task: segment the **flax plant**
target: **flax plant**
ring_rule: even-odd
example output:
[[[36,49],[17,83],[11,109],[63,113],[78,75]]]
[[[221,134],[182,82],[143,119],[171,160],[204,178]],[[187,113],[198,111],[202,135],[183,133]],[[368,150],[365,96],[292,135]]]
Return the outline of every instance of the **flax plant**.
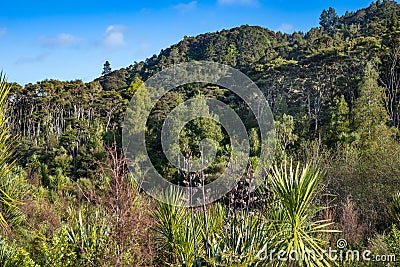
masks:
[[[272,238],[275,242],[274,246],[275,251],[285,251],[287,261],[276,261],[276,258],[271,259],[275,262],[274,266],[331,266],[329,259],[325,254],[326,242],[323,238],[324,234],[338,231],[329,228],[334,223],[328,220],[319,220],[315,219],[318,212],[324,209],[313,204],[316,191],[320,184],[322,173],[317,169],[307,164],[301,169],[299,162],[295,167],[285,159],[280,166],[275,165],[269,176],[269,182],[275,198],[274,206],[271,210],[270,217],[271,221],[275,223],[275,234]],[[289,258],[291,252],[292,254],[292,259]]]
[[[390,204],[390,211],[392,216],[396,223],[400,225],[400,191],[393,195],[393,199],[391,203]]]
[[[14,138],[11,136],[7,118],[4,110],[7,102],[10,86],[6,81],[5,76],[1,71],[0,74],[0,225],[4,231],[10,224],[20,216],[17,205],[20,203],[6,192],[5,187],[6,187],[13,170],[16,164],[13,159],[14,151],[13,149],[14,145]]]

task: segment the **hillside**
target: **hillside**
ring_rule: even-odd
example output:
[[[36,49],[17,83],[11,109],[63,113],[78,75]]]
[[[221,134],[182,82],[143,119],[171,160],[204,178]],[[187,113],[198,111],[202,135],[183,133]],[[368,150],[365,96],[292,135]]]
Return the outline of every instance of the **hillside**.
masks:
[[[332,14],[332,18],[320,18],[320,25],[328,23],[325,27],[313,28],[306,33],[298,32],[291,34],[276,32],[257,26],[244,25],[236,28],[212,33],[201,34],[195,37],[185,37],[182,41],[141,62],[113,72],[106,76],[98,79],[105,90],[118,90],[128,86],[135,76],[140,76],[143,81],[156,72],[173,64],[195,60],[208,60],[230,65],[237,68],[246,73],[250,71],[260,71],[256,68],[278,59],[302,61],[312,56],[323,55],[331,49],[335,52],[345,52],[343,47],[335,44],[361,41],[364,37],[374,37],[381,40],[395,27],[399,6],[396,2],[390,1],[372,3],[370,7],[353,12],[347,12],[343,17],[337,17],[336,13]],[[347,46],[347,51],[351,48]],[[334,22],[325,22],[331,20]]]
[[[0,186],[0,225],[5,225],[0,245],[22,258],[48,266],[64,266],[63,257],[70,258],[69,266],[121,266],[122,262],[127,266],[161,266],[193,259],[196,240],[186,226],[194,223],[190,214],[197,213],[196,222],[208,224],[205,217],[210,216],[210,232],[197,229],[199,237],[205,239],[205,245],[197,247],[204,257],[211,261],[211,253],[207,233],[218,239],[226,237],[223,229],[230,229],[229,237],[241,244],[235,236],[242,228],[276,233],[270,240],[287,233],[279,247],[289,239],[292,230],[280,231],[280,227],[269,223],[291,214],[283,200],[280,179],[289,179],[286,168],[293,168],[287,161],[298,162],[306,175],[302,177],[305,188],[312,188],[309,198],[305,197],[304,210],[299,211],[304,218],[302,227],[312,239],[312,230],[322,218],[336,223],[326,228],[342,230],[341,234],[322,232],[323,247],[334,244],[337,238],[344,237],[351,247],[385,249],[384,253],[398,253],[398,229],[400,222],[400,6],[396,1],[378,1],[365,8],[339,17],[333,8],[322,10],[319,26],[306,32],[282,33],[256,26],[247,25],[192,37],[186,36],[178,43],[143,61],[121,69],[109,72],[91,82],[46,80],[25,85],[1,83],[1,91],[9,85],[10,92],[4,89],[4,116],[0,112],[0,122],[7,126],[0,131],[0,175],[5,174]],[[158,72],[179,63],[203,60],[217,62],[234,67],[250,77],[264,93],[274,115],[277,138],[274,142],[276,167],[263,177],[265,184],[255,197],[246,191],[255,160],[260,154],[260,130],[253,114],[243,101],[224,88],[211,84],[189,84],[171,91],[160,99],[151,113],[146,124],[146,145],[155,168],[171,182],[187,186],[187,176],[175,168],[162,152],[161,129],[167,114],[185,100],[201,96],[219,99],[234,109],[243,122],[250,137],[250,162],[241,181],[229,195],[217,203],[195,210],[174,208],[151,199],[143,194],[127,171],[122,151],[121,136],[125,114],[130,100],[143,82]],[[207,137],[217,140],[216,157],[197,181],[212,182],[227,166],[231,145],[225,129],[213,120],[200,119],[191,121],[180,133],[180,150],[190,151],[193,158],[200,158],[199,141]],[[139,95],[138,111],[148,103],[145,95]],[[179,231],[181,240],[176,239],[167,231]],[[225,241],[227,247],[224,255],[229,257],[231,241]],[[298,194],[297,188],[289,188],[286,193]],[[173,229],[167,228],[173,223],[184,226]],[[204,106],[199,106],[207,115],[210,111]],[[250,217],[256,214],[257,220],[240,219]],[[14,157],[8,151],[14,147],[16,143]],[[63,251],[74,251],[66,257]]]
[[[315,98],[316,91],[310,88],[317,86],[321,88],[321,107],[317,109],[318,113],[327,113],[337,97],[344,95],[351,108],[354,104],[354,100],[358,97],[357,85],[361,78],[363,67],[370,60],[379,59],[380,83],[385,85],[387,90],[393,90],[396,83],[391,77],[397,73],[389,73],[392,64],[397,62],[399,4],[391,1],[374,2],[367,8],[352,12],[347,12],[343,17],[337,17],[336,13],[329,14],[327,10],[324,18],[322,13],[320,20],[321,27],[311,29],[306,33],[296,32],[292,34],[271,31],[262,27],[245,25],[240,27],[218,32],[202,34],[195,37],[186,37],[180,42],[145,60],[96,79],[101,84],[103,89],[119,91],[126,89],[131,84],[135,77],[145,80],[155,73],[173,64],[197,60],[206,60],[226,64],[237,68],[249,76],[265,93],[275,111],[279,110],[274,100],[278,97],[292,108],[296,107],[298,103],[310,98]],[[329,114],[312,114],[311,107],[307,107],[309,117],[329,117]],[[398,114],[390,114],[395,126],[399,125]],[[289,112],[295,114],[297,110]]]

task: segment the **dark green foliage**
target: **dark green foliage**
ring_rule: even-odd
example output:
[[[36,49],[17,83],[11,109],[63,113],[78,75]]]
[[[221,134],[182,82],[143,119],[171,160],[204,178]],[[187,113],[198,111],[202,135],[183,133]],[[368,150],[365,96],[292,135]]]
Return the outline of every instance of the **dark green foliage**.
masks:
[[[365,71],[359,86],[360,93],[360,97],[356,100],[354,110],[354,123],[355,129],[360,138],[360,142],[366,145],[376,140],[381,139],[390,138],[390,133],[386,126],[389,119],[389,117],[385,109],[384,102],[385,96],[384,89],[378,85],[378,72],[373,68],[372,63],[368,62]]]
[[[103,142],[109,141],[107,136],[111,136],[111,141],[119,138],[122,121],[127,102],[120,93],[113,91],[103,91],[98,81],[85,84],[80,81],[63,82],[52,80],[45,80],[34,85],[30,83],[23,88],[15,86],[12,87],[10,102],[7,111],[12,132],[20,134],[21,140],[21,148],[18,152],[22,165],[28,164],[31,157],[36,154],[38,162],[46,164],[50,167],[49,174],[55,174],[55,169],[61,168],[64,174],[74,178],[93,176],[98,161],[103,158],[104,151]],[[38,169],[34,167],[30,170],[34,172]]]
[[[45,254],[46,261],[43,265],[47,266],[97,266],[101,264],[107,246],[106,245],[109,241],[110,227],[106,225],[104,221],[99,218],[101,215],[96,211],[93,218],[89,218],[85,211],[80,210],[77,215],[77,218],[73,218],[74,222],[73,226],[61,228],[57,234],[53,236],[49,244],[43,242],[42,253]]]
[[[111,66],[109,62],[110,61],[106,61],[104,64],[103,68],[102,75],[106,75],[110,73],[111,73]]]
[[[394,218],[394,223],[398,223],[396,224],[400,225],[400,191],[398,192],[397,192],[393,195],[393,199],[391,203],[390,204],[390,210],[393,220]]]
[[[248,200],[240,210],[241,199],[239,193],[246,194],[246,189],[242,192],[236,188],[230,194],[228,207],[217,203],[209,207],[207,211],[179,206],[182,196],[166,191],[167,196],[175,206],[159,202],[152,216],[158,220],[155,229],[159,236],[160,249],[163,256],[163,265],[168,264],[190,266],[203,266],[207,263],[216,266],[286,266],[330,266],[328,258],[321,255],[325,242],[319,235],[337,232],[329,228],[333,223],[328,220],[315,220],[315,213],[324,208],[314,206],[313,200],[322,176],[320,172],[307,165],[301,168],[285,162],[280,167],[276,165],[267,182],[274,200],[272,204],[263,196],[261,201],[265,201],[266,209],[262,210],[254,208],[252,199]],[[304,261],[279,261],[275,253],[280,250],[285,251],[287,256],[294,250],[300,255],[310,250],[314,251],[316,256]],[[204,215],[209,219],[205,225]],[[205,232],[209,232],[208,241]],[[207,246],[212,248],[207,252]]]
[[[341,99],[336,100],[336,104],[333,109],[328,136],[327,135],[329,145],[334,146],[338,144],[338,143],[343,144],[347,144],[355,140],[354,139],[351,133],[350,126],[350,111],[347,103],[343,95],[339,98]]]
[[[329,33],[331,33],[333,29],[337,26],[339,18],[336,13],[335,9],[331,7],[330,6],[328,10],[326,10],[324,9],[320,17],[320,21],[319,23],[324,30]]]
[[[24,177],[19,176],[17,172],[14,176],[13,172],[16,166],[15,156],[14,154],[15,138],[10,134],[11,130],[8,124],[8,119],[4,111],[4,108],[7,102],[7,98],[11,86],[6,83],[4,74],[0,71],[0,226],[2,231],[8,230],[10,226],[18,227],[23,217],[19,210],[17,205],[20,204],[19,200],[24,189],[22,179],[23,181]]]
[[[398,254],[399,238],[398,223],[398,193],[400,189],[400,147],[399,138],[400,118],[400,5],[393,1],[376,1],[366,8],[339,17],[333,8],[322,11],[320,25],[306,32],[282,33],[255,26],[244,25],[236,28],[189,37],[151,57],[128,67],[112,71],[109,62],[105,63],[102,76],[92,82],[47,80],[23,86],[1,82],[1,95],[0,129],[0,221],[5,226],[8,222],[12,242],[5,234],[0,237],[0,264],[14,266],[34,266],[35,262],[45,266],[127,266],[153,264],[153,258],[160,267],[167,262],[185,262],[186,266],[204,259],[215,266],[257,262],[253,255],[265,244],[275,247],[302,249],[306,247],[320,249],[333,237],[319,231],[319,226],[332,219],[339,223],[339,229],[346,229],[345,237],[355,237],[352,246],[364,247],[370,237],[375,248]],[[144,129],[134,128],[140,123],[133,121],[130,131],[133,135],[144,130],[150,158],[158,171],[173,182],[182,182],[183,176],[166,159],[161,146],[161,129],[167,114],[186,100],[202,96],[220,100],[234,109],[242,120],[250,136],[250,159],[252,164],[261,151],[259,129],[254,115],[240,98],[227,90],[211,84],[189,84],[170,91],[156,103],[150,103],[148,88],[141,87],[144,81],[161,70],[180,63],[195,60],[208,60],[230,65],[247,74],[264,93],[275,116],[277,134],[276,161],[284,164],[269,173],[267,187],[259,198],[260,203],[246,210],[235,210],[223,201],[209,206],[206,211],[195,210],[196,218],[187,210],[162,204],[156,205],[131,188],[132,182],[127,174],[121,152],[121,129],[129,100],[134,97],[137,104],[131,112],[138,115],[151,105],[155,104]],[[230,150],[229,138],[221,125],[209,119],[199,118],[188,123],[180,133],[180,146],[175,149],[196,159],[201,156],[199,144],[202,139],[211,138],[216,142],[217,157],[204,174],[208,183],[225,169]],[[302,170],[285,164],[287,156],[317,165],[326,175],[325,179],[309,165]],[[154,247],[152,234],[147,230],[155,223],[157,227],[156,239],[161,237],[163,252]],[[17,160],[19,167],[13,167],[11,135],[18,137]],[[200,100],[194,108],[209,116],[209,111]],[[114,143],[114,158],[106,148]],[[327,204],[338,209],[319,210]],[[154,210],[155,218],[150,219],[148,210]],[[235,201],[240,194],[231,193]],[[352,222],[343,222],[348,217],[352,217]],[[208,215],[208,227],[203,225]],[[292,263],[301,266],[307,263]]]

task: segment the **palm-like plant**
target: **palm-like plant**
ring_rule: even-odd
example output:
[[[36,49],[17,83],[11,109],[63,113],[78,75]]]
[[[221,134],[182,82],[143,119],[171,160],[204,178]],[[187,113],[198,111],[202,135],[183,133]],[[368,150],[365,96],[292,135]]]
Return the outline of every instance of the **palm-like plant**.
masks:
[[[326,243],[323,237],[326,233],[338,231],[328,229],[332,222],[325,220],[315,220],[317,212],[325,208],[315,206],[313,202],[322,174],[317,170],[308,165],[300,169],[299,163],[295,169],[285,161],[280,167],[275,166],[269,176],[270,192],[274,197],[273,203],[268,206],[264,215],[255,208],[251,217],[248,210],[235,210],[230,216],[222,203],[216,203],[204,213],[198,211],[191,215],[188,209],[179,206],[179,202],[182,197],[177,194],[169,194],[168,197],[174,205],[170,205],[159,202],[158,207],[152,214],[157,221],[156,231],[165,245],[164,249],[171,257],[169,262],[175,263],[179,262],[181,266],[202,266],[206,264],[213,266],[331,266],[324,249]],[[280,260],[278,255],[281,251],[285,252],[285,260]],[[208,217],[208,225],[204,223],[204,216]],[[210,246],[210,253],[206,253],[206,246]],[[299,256],[291,261],[291,256]]]
[[[275,222],[275,236],[271,239],[275,240],[273,248],[277,251],[285,251],[287,261],[280,261],[275,264],[279,266],[330,266],[329,259],[324,256],[324,247],[326,243],[320,236],[328,232],[337,232],[334,230],[329,230],[329,226],[334,223],[326,220],[314,220],[316,213],[324,208],[313,205],[313,201],[322,176],[319,170],[312,168],[309,164],[300,169],[300,163],[294,169],[291,161],[289,165],[286,160],[279,166],[275,166],[269,176],[269,181],[271,186],[271,190],[275,196],[276,201],[274,207],[268,217]],[[290,253],[296,259],[290,261]]]
[[[13,198],[6,192],[8,191],[3,188],[11,174],[15,166],[15,162],[12,158],[13,154],[13,139],[9,132],[8,120],[5,115],[4,109],[10,89],[10,85],[6,82],[4,74],[0,71],[0,182],[0,225],[4,230],[9,225],[9,221],[11,218],[6,214],[10,214],[10,210],[17,210],[18,201]],[[11,212],[11,214],[15,214],[15,212]]]
[[[24,249],[20,247],[16,247],[14,243],[9,244],[7,240],[5,239],[0,239],[0,266],[5,267],[13,267],[17,266],[26,267],[39,267],[35,263],[30,257],[29,253]]]
[[[70,243],[75,247],[75,251],[79,251],[78,255],[82,262],[81,265],[91,263],[96,266],[100,264],[100,260],[102,255],[104,254],[106,245],[108,241],[109,235],[109,228],[104,222],[99,212],[97,211],[93,214],[95,218],[88,218],[88,211],[84,211],[80,210],[78,213],[77,223],[72,227],[67,228],[67,233]],[[82,218],[85,216],[86,217],[86,221]]]
[[[268,233],[270,229],[270,224],[264,222],[258,215],[248,216],[245,211],[238,211],[236,217],[226,221],[228,222],[227,227],[231,229],[227,231],[223,229],[212,235],[212,251],[211,256],[205,260],[212,265],[211,266],[257,266],[262,259],[261,251],[270,243],[270,241]]]
[[[394,219],[396,223],[400,224],[400,191],[393,195],[393,199],[390,205],[391,214]]]
[[[203,251],[203,246],[195,241],[201,238],[202,221],[195,217],[194,218],[194,222],[188,209],[179,204],[182,200],[182,196],[175,192],[165,191],[166,197],[172,205],[167,204],[160,201],[158,203],[158,208],[151,214],[157,221],[155,228],[160,243],[165,245],[162,249],[164,250],[169,258],[164,264],[168,264],[168,262],[179,262],[181,266],[190,266],[194,265],[201,251]],[[195,233],[197,237],[193,237]]]
[[[46,261],[42,263],[45,266],[59,267],[80,266],[102,266],[105,254],[109,247],[110,237],[110,227],[106,224],[104,216],[97,209],[92,213],[90,210],[82,208],[75,214],[71,214],[72,225],[62,227],[58,233],[52,236],[50,242],[42,242],[42,252]]]

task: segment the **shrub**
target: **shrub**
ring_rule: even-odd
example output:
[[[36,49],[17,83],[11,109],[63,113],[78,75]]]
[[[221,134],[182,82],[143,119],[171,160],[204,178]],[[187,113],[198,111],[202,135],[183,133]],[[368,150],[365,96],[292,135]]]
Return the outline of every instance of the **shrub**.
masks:
[[[7,243],[7,240],[1,238],[0,243],[0,265],[3,267],[39,267],[31,258],[29,253],[23,248],[19,247],[16,247]]]
[[[99,213],[95,212],[93,216],[89,216],[88,211],[79,210],[77,218],[74,218],[74,224],[70,226],[65,226],[56,234],[52,238],[49,243],[43,242],[42,247],[45,261],[42,265],[47,266],[55,267],[62,266],[97,266],[101,264],[109,239],[109,228],[105,225],[104,221]]]

